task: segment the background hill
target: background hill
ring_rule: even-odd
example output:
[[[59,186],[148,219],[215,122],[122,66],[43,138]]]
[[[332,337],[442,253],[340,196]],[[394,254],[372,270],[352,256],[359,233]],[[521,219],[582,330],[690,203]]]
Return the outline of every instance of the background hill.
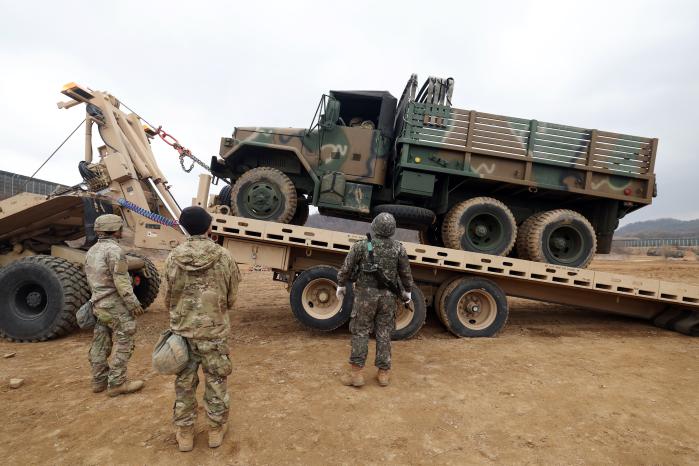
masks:
[[[699,219],[685,221],[669,218],[660,219],[631,223],[617,230],[615,234],[615,238],[626,237],[651,238],[686,238],[699,237]]]

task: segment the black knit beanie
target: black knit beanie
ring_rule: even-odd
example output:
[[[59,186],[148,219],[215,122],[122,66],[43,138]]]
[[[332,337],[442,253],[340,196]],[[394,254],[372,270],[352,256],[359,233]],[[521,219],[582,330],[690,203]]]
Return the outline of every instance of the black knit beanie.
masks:
[[[191,206],[183,209],[179,218],[179,222],[190,235],[202,235],[207,232],[212,221],[211,215],[204,209],[198,206]]]

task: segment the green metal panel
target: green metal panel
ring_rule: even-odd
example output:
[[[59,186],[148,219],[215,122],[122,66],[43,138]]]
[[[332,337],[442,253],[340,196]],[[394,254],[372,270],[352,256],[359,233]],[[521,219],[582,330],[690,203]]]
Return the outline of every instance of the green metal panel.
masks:
[[[420,196],[431,197],[433,194],[436,177],[432,174],[403,170],[400,175],[397,190],[397,194],[411,194]]]

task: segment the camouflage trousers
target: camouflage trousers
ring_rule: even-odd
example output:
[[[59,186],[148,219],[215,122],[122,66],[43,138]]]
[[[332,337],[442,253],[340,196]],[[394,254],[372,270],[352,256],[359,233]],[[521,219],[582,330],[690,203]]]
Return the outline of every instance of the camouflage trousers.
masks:
[[[120,303],[108,309],[108,321],[101,320],[106,316],[105,309],[98,309],[96,313],[100,314],[94,329],[92,344],[89,351],[89,359],[92,370],[93,384],[102,384],[107,381],[109,387],[115,387],[124,383],[126,379],[127,364],[133,353],[134,347],[134,336],[136,332],[136,321],[132,314]],[[114,354],[110,365],[109,360],[114,345]]]
[[[395,326],[395,316],[397,304],[396,298],[390,291],[373,288],[359,288],[355,290],[354,303],[350,322],[351,342],[351,350],[350,363],[363,367],[367,358],[369,336],[373,329],[376,339],[376,349],[375,366],[381,369],[391,369],[391,334]]]
[[[229,351],[227,340],[205,340],[188,338],[190,353],[190,360],[184,370],[177,375],[175,382],[176,399],[173,410],[173,423],[178,426],[192,426],[196,420],[197,408],[196,391],[199,383],[198,368],[202,366],[205,379],[205,389],[203,398],[209,424],[213,428],[227,423],[229,408],[229,396],[227,390],[227,377],[232,371],[232,365],[228,355]]]

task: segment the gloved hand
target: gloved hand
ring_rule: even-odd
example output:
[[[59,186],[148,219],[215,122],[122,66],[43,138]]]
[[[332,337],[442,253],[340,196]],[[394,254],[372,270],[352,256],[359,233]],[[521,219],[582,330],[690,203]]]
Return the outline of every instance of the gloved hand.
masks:
[[[145,312],[145,311],[142,306],[139,306],[133,310],[134,316],[139,316],[144,314]]]
[[[409,304],[412,300],[411,293],[410,291],[403,291],[402,294],[403,301],[405,304]]]
[[[346,287],[337,287],[336,294],[337,299],[341,301],[343,300],[346,292]]]

